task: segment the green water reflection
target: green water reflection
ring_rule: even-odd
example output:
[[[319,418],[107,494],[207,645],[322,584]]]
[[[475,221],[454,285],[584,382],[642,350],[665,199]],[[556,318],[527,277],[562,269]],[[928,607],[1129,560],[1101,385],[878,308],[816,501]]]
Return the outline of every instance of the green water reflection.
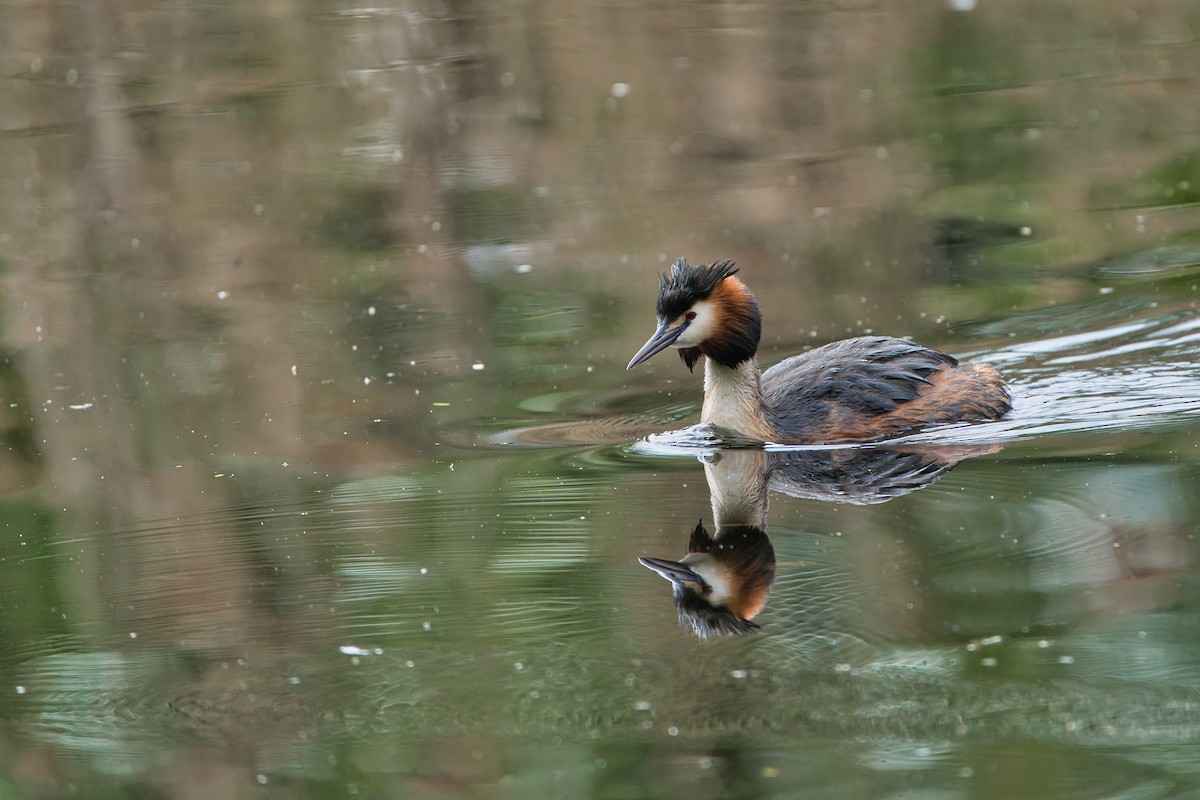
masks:
[[[1197,7],[1184,1],[1145,6],[962,2],[833,7],[811,3],[491,4],[0,3],[0,737],[0,797],[114,796],[711,797],[799,796],[1184,797],[1200,788],[1200,669],[1197,567],[1200,323],[1197,319]],[[698,519],[714,524],[697,433],[653,438],[695,421],[701,382],[671,359],[624,371],[652,323],[655,273],[676,258],[734,258],[765,310],[764,361],[865,331],[902,335],[1001,367],[1014,383],[1015,418],[982,428],[934,432],[917,443],[972,455],[931,485],[870,506],[777,486],[767,520],[779,571],[756,636],[701,643],[679,626],[665,584],[636,563],[639,555],[679,556]]]

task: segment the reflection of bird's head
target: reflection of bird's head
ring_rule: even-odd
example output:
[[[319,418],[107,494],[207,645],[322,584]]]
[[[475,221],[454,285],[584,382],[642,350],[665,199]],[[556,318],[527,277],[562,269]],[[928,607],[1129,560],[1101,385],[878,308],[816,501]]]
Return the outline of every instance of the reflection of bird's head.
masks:
[[[733,636],[757,631],[760,627],[751,620],[763,608],[775,577],[776,567],[774,551],[766,532],[761,527],[735,526],[721,529],[718,537],[713,538],[699,522],[691,535],[687,555],[680,561],[643,557],[638,561],[672,583],[675,603],[681,623],[692,628],[700,638]]]
[[[669,347],[678,349],[683,362],[691,369],[703,354],[723,365],[732,368],[754,356],[760,339],[761,315],[755,297],[735,275],[738,270],[730,260],[692,266],[680,258],[661,279],[656,308],[658,328],[628,364],[629,370]]]

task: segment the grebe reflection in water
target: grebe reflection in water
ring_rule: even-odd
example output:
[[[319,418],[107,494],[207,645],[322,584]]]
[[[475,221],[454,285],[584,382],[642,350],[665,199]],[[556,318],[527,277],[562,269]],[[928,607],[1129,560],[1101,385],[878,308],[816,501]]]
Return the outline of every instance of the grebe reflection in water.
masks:
[[[903,450],[880,447],[773,453],[758,449],[724,449],[703,456],[705,474],[710,492],[714,523],[712,534],[699,522],[690,535],[686,554],[678,561],[652,557],[639,557],[639,562],[671,583],[679,621],[702,639],[740,635],[761,629],[754,619],[765,606],[776,576],[776,555],[766,529],[770,490],[797,497],[863,505],[883,502],[924,487],[941,477],[963,458],[995,448],[927,448]]]

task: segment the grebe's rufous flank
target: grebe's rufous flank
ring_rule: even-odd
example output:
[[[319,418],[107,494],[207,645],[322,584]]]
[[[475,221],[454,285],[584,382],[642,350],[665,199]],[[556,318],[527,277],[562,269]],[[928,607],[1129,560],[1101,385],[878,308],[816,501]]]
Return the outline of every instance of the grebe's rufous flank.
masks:
[[[991,366],[958,362],[954,357],[901,339],[871,335],[838,341],[787,359],[760,373],[756,356],[761,334],[761,314],[755,297],[736,275],[738,270],[730,260],[692,266],[680,258],[662,278],[657,303],[658,329],[630,361],[629,370],[669,347],[676,348],[690,370],[702,356],[705,361],[704,398],[701,421],[768,442],[801,444],[878,440],[936,424],[1000,419],[1011,407],[1010,394],[1001,376]]]

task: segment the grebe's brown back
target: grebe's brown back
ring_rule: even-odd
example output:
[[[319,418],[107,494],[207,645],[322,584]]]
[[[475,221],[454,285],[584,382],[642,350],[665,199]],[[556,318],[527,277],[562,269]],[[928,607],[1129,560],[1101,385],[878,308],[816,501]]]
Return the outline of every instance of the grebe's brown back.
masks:
[[[680,258],[662,278],[657,303],[658,329],[627,365],[629,370],[669,347],[676,348],[690,370],[702,356],[705,360],[704,400],[701,421],[766,441],[785,443],[811,443],[878,440],[935,424],[998,419],[1012,407],[1008,389],[997,371],[988,365],[961,363],[950,356],[903,339],[873,336],[842,340],[787,359],[760,374],[756,355],[761,333],[761,314],[755,297],[736,275],[737,269],[729,260],[692,266]]]

